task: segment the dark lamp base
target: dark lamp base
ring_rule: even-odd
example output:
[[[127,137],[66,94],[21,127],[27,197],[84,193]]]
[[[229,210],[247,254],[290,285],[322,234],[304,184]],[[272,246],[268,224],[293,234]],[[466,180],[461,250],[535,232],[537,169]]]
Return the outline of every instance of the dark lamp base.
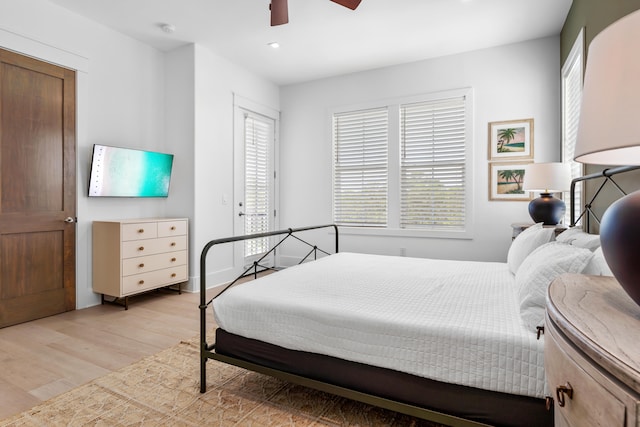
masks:
[[[537,198],[531,201],[528,206],[529,214],[536,224],[541,222],[545,225],[557,225],[562,219],[566,210],[565,203],[561,200],[554,197],[549,193],[541,193],[539,198]]]
[[[640,221],[640,191],[636,191],[616,201],[604,213],[600,227],[600,237],[603,253],[607,263],[617,280],[630,297],[640,306]]]

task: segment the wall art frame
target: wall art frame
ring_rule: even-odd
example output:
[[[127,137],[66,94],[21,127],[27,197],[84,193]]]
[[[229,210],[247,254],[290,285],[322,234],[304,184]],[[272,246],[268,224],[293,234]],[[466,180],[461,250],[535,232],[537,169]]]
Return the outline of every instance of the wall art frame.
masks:
[[[534,156],[534,119],[527,119],[492,122],[488,123],[488,159],[491,161],[523,160],[528,159],[533,160]]]
[[[489,164],[489,200],[494,201],[528,201],[532,200],[532,193],[522,189],[526,165],[533,162],[497,162]]]

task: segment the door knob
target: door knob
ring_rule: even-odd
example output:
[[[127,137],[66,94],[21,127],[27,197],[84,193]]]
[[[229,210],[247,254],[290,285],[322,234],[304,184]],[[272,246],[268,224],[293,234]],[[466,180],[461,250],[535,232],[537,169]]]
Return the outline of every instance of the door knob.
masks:
[[[68,217],[64,219],[64,222],[69,223],[75,223],[75,219],[71,217]]]

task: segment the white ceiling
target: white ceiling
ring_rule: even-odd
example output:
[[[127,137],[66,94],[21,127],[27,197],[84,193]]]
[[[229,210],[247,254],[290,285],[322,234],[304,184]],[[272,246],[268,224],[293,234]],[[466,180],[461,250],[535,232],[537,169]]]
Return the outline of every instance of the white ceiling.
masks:
[[[55,3],[164,51],[189,43],[198,43],[279,85],[284,85],[495,46],[559,34],[573,0],[363,0],[355,12],[328,0],[289,0],[289,24],[270,28],[269,0],[50,0]],[[165,22],[177,27],[173,34],[164,33],[160,27]],[[266,44],[274,40],[282,46],[275,50]],[[526,66],[525,60],[518,66]]]

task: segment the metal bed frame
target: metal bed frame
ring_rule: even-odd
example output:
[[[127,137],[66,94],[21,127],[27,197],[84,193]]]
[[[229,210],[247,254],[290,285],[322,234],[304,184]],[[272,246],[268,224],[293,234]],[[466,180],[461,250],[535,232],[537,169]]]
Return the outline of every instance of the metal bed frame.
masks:
[[[328,228],[333,228],[335,233],[335,253],[339,252],[339,234],[337,225],[325,225],[286,229],[282,230],[213,240],[207,243],[203,249],[200,260],[200,322],[201,344],[201,393],[206,392],[206,362],[209,358],[221,360],[219,355],[214,352],[215,344],[208,344],[206,340],[206,311],[215,299],[242,279],[253,274],[256,279],[259,273],[270,270],[276,270],[276,268],[260,264],[269,256],[276,253],[278,247],[287,240],[295,239],[311,249],[298,263],[302,264],[312,255],[316,260],[318,252],[329,256],[328,252],[300,238],[297,234],[307,231]],[[237,277],[212,298],[207,301],[206,293],[207,289],[206,280],[206,261],[208,253],[214,246],[229,243],[261,238],[279,236],[283,236],[271,249],[256,260]]]
[[[201,334],[200,353],[200,393],[206,392],[206,361],[212,359],[294,383],[383,408],[454,427],[463,426],[487,426],[485,424],[413,405],[388,399],[283,371],[267,367],[237,358],[215,353],[215,344],[208,344],[206,336],[206,313],[215,298],[233,286],[242,278],[253,275],[255,279],[260,273],[274,268],[260,264],[270,255],[274,254],[277,248],[286,240],[293,239],[300,241],[308,247],[309,251],[300,263],[304,262],[312,256],[316,259],[318,252],[329,256],[328,252],[301,239],[297,234],[307,231],[328,228],[333,228],[335,233],[335,243],[334,254],[339,252],[338,226],[332,224],[326,225],[289,229],[271,232],[212,240],[206,244],[202,252],[200,262],[200,330]],[[226,286],[215,296],[207,301],[206,268],[207,255],[214,246],[251,239],[276,236],[284,236],[265,254],[244,270],[242,274]],[[602,171],[577,178],[572,181],[570,190],[571,200],[575,198],[576,185],[580,182],[600,178],[604,180],[576,218],[575,205],[571,203],[570,209],[571,227],[584,217],[587,228],[592,218],[599,224],[601,220],[592,208],[592,204],[609,181],[623,195],[627,194],[613,178],[613,176],[640,168],[640,166],[622,166],[624,167],[609,168]]]
[[[216,353],[216,345],[207,343],[207,336],[206,313],[215,298],[247,276],[257,277],[260,273],[274,268],[260,264],[285,241],[289,239],[298,240],[308,247],[309,251],[300,263],[304,262],[312,256],[316,258],[318,252],[329,256],[329,251],[323,250],[312,244],[300,238],[297,234],[311,230],[333,228],[335,235],[335,244],[334,253],[339,253],[339,231],[335,224],[297,228],[293,228],[277,231],[212,240],[205,245],[200,258],[200,332],[201,336],[200,349],[200,393],[206,392],[206,364],[209,359],[213,359],[259,373],[264,374],[290,382],[375,406],[454,427],[488,426],[485,424],[436,411],[358,391],[283,371],[267,367],[240,359]],[[247,268],[234,280],[228,284],[218,293],[207,301],[206,295],[206,260],[210,250],[215,246],[257,238],[283,236],[269,251]]]
[[[590,222],[592,218],[599,226],[601,219],[593,210],[592,207],[593,203],[601,192],[607,183],[611,183],[620,193],[623,197],[628,193],[612,178],[616,175],[640,169],[640,166],[619,166],[621,167],[607,168],[600,172],[594,173],[573,179],[571,183],[570,192],[570,200],[574,201],[576,188],[578,183],[599,178],[603,178],[603,180],[594,194],[584,205],[578,217],[576,218],[575,206],[572,201],[570,208],[570,226],[575,226],[581,219],[585,218],[585,228],[588,232],[590,228]]]

